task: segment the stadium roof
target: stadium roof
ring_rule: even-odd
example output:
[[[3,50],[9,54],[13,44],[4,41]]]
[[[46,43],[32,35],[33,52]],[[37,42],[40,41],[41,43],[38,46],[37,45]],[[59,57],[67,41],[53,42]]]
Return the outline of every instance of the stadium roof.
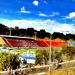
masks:
[[[16,36],[4,35],[0,35],[0,37],[10,38],[14,38],[23,39],[34,40],[32,38],[28,37],[24,37]]]

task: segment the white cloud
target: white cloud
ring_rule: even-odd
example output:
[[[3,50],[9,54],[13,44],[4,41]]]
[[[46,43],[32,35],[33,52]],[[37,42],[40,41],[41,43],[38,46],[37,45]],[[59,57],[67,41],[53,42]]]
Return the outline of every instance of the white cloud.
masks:
[[[39,1],[35,0],[33,1],[33,5],[38,6],[39,5]]]
[[[17,12],[21,13],[32,13],[30,11],[26,10],[24,6],[20,9],[21,10]]]
[[[41,16],[48,17],[48,15],[40,12],[39,13],[38,15]]]
[[[71,19],[75,18],[75,12],[71,12],[71,14],[70,12],[68,16],[66,16],[66,18]]]
[[[48,16],[53,16],[60,15],[60,13],[58,12],[53,12]]]
[[[2,19],[4,20],[0,20],[0,22],[4,24],[9,27],[13,27],[17,26],[21,28],[25,28],[32,27],[38,30],[43,29],[47,28],[46,29],[47,31],[49,27],[48,26],[48,22],[50,22],[50,20],[12,20]],[[46,28],[46,26],[47,26],[47,27]]]
[[[40,16],[47,17],[52,17],[58,15],[60,15],[59,12],[53,12],[49,15],[50,14],[45,14],[41,12],[40,11],[38,15]]]
[[[53,26],[53,32],[55,30],[57,32],[63,32],[64,34],[68,33],[72,33],[75,32],[74,28],[75,29],[75,27],[72,25],[74,24],[67,24],[55,23],[57,24]]]
[[[53,33],[53,32],[57,32],[70,33],[74,33],[75,32],[75,28],[73,24],[68,24],[64,23],[63,25],[63,23],[59,23],[53,20],[48,19],[46,20],[10,20],[4,19],[0,19],[0,23],[2,23],[9,27],[13,27],[18,26],[20,28],[27,28],[32,27],[37,30],[44,29],[48,32]]]

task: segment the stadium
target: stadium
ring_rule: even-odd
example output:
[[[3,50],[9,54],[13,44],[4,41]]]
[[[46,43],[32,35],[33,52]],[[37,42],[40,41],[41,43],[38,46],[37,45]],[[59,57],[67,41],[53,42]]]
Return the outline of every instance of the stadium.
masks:
[[[33,61],[36,59],[36,51],[38,50],[42,51],[40,50],[47,50],[48,53],[51,45],[51,47],[56,47],[58,47],[56,48],[67,45],[67,42],[64,41],[52,40],[38,39],[36,39],[36,40],[29,37],[25,37],[13,36],[4,35],[0,35],[0,45],[1,45],[3,49],[0,50],[5,51],[6,50],[7,52],[8,48],[12,54],[13,53],[21,55],[21,58],[24,59],[28,60],[29,62],[27,63],[34,63],[36,62],[30,62],[29,60],[31,59]]]
[[[6,45],[6,46],[11,48],[14,47],[18,47],[16,48],[22,47],[26,48],[27,47],[32,47],[30,48],[37,47],[35,48],[40,47],[49,47],[51,42],[51,46],[56,47],[58,47],[63,46],[68,44],[68,43],[64,41],[54,40],[48,40],[40,39],[36,39],[36,40],[29,37],[25,37],[13,36],[4,35],[0,35],[0,45],[3,45],[1,46]]]
[[[33,58],[35,59],[34,56],[36,54],[36,50],[47,50],[48,53],[51,45],[51,47],[61,47],[61,46],[67,45],[67,42],[64,41],[58,41],[58,40],[45,40],[45,39],[36,39],[36,40],[29,37],[9,36],[8,35],[0,35],[0,46],[2,46],[3,49],[0,50],[5,51],[5,50],[7,51],[9,49],[10,50],[10,52],[13,52],[20,55],[24,55],[22,57],[25,57],[27,59],[27,57],[29,58],[31,58],[30,56],[29,57],[27,55],[32,55],[32,60]],[[15,49],[17,49],[16,51]],[[24,50],[22,50],[23,48]],[[7,49],[7,48],[9,48]],[[4,47],[4,48],[3,47]],[[12,50],[13,49],[13,50]],[[29,52],[28,51],[29,51]],[[32,54],[33,54],[33,55]],[[25,56],[26,56],[26,57]]]
[[[75,75],[75,0],[0,0],[0,75]]]
[[[63,46],[68,46],[68,42],[66,41],[57,40],[53,40],[49,39],[50,40],[42,39],[36,39],[36,40],[30,37],[24,37],[14,36],[4,35],[0,35],[0,47],[8,47],[10,52],[11,53],[15,53],[19,54],[20,58],[22,58],[26,59],[28,64],[31,63],[31,64],[35,64],[36,56],[36,51],[39,50],[42,52],[41,50],[42,50],[45,51],[43,50],[49,51],[50,47],[57,48],[60,52],[60,48]],[[49,66],[47,66],[47,70],[46,69],[46,65],[45,67],[41,67],[39,66],[40,69],[38,70],[38,68],[34,69],[37,70],[39,71],[39,70],[42,71],[41,69],[44,68],[45,72],[46,70],[47,72]],[[66,62],[63,62],[64,63],[60,63],[63,65],[64,65],[63,67],[62,65],[63,69],[65,65],[66,63]],[[43,62],[43,55],[40,56],[42,56],[41,60],[42,59]],[[71,64],[73,63],[74,65],[74,60]],[[69,62],[67,62],[67,63],[71,63]],[[38,75],[40,75],[39,73]],[[47,73],[46,75],[48,75]],[[56,73],[57,75],[57,72]]]

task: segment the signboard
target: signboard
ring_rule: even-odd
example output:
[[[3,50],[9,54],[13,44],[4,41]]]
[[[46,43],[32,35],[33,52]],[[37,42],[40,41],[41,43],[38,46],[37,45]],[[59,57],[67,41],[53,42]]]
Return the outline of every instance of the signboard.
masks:
[[[35,54],[26,54],[19,57],[23,60],[25,59],[27,63],[35,64],[36,57]]]
[[[69,45],[75,45],[75,42],[69,42]]]

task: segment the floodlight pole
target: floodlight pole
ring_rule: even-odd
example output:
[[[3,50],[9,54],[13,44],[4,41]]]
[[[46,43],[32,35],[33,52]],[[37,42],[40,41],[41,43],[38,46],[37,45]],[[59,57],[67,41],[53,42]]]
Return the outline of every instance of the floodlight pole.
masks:
[[[50,37],[50,41],[49,52],[49,64],[52,62],[51,57],[51,52],[52,54],[51,49],[51,44],[52,34]]]
[[[10,37],[11,35],[11,29],[10,31]]]
[[[49,53],[49,71],[50,73],[51,66],[50,65],[52,61],[51,58],[51,53],[52,55],[51,48],[51,43],[52,35],[50,35],[50,42]]]
[[[36,40],[36,36],[37,32],[34,32],[35,36],[35,40]]]
[[[11,37],[11,32],[12,28],[10,26],[9,30],[9,34]]]

